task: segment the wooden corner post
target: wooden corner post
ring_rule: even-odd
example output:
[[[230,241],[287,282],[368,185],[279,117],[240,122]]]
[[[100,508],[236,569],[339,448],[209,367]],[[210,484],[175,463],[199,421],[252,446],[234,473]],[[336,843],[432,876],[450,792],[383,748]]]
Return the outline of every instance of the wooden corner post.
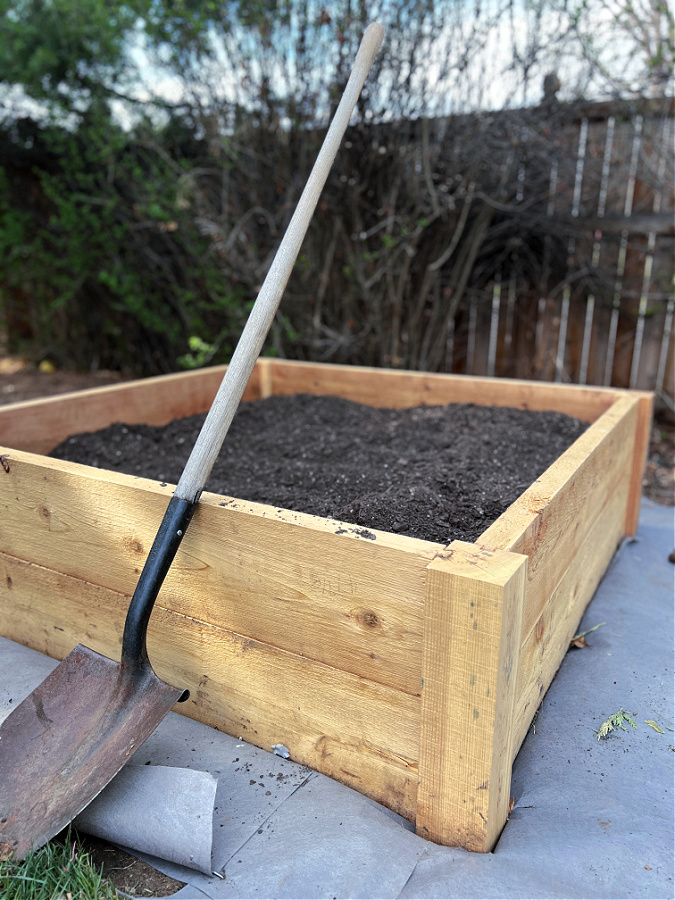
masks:
[[[636,392],[632,395],[637,397],[638,407],[638,420],[636,430],[634,452],[627,512],[625,534],[630,537],[635,536],[638,526],[642,493],[642,483],[649,450],[649,444],[653,418],[654,395],[646,392]]]
[[[455,541],[428,565],[425,603],[419,774],[416,826],[418,835],[440,844],[461,847],[478,852],[489,852],[497,840],[508,816],[513,746],[513,726],[521,637],[522,614],[527,557],[507,551],[483,549],[473,544]]]

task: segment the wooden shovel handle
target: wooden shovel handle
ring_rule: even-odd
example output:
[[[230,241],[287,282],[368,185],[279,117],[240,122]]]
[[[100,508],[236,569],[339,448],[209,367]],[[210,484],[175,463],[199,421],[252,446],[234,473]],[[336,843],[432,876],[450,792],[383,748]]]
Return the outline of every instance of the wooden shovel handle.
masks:
[[[197,501],[209,476],[271,325],[318,200],[368,73],[384,37],[384,29],[379,23],[373,23],[366,29],[347,85],[296,209],[259,293],[226,372],[176,489],[175,496],[193,502]]]

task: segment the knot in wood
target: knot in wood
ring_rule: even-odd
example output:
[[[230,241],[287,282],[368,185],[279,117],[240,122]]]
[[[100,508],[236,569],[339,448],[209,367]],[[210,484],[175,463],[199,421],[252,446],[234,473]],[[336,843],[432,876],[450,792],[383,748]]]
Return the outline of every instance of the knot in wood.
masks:
[[[143,554],[144,550],[143,545],[137,539],[132,537],[133,538],[127,538],[124,540],[124,544],[127,549],[136,554]]]
[[[375,629],[381,627],[381,623],[378,615],[374,611],[366,609],[356,611],[356,618],[360,625],[369,629]]]

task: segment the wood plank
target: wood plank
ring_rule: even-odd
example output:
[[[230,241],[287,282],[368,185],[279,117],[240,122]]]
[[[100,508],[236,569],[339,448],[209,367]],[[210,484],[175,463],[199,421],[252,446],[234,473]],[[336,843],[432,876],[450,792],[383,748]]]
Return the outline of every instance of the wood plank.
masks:
[[[171,683],[190,688],[191,698],[175,710],[266,749],[279,742],[288,746],[292,759],[338,779],[410,818],[415,812],[420,699],[165,609],[158,607],[152,614],[148,637],[149,654],[158,675]],[[122,629],[129,597],[0,553],[0,628],[4,636],[60,659],[80,641],[111,658],[119,659]]]
[[[417,823],[417,834],[439,843],[486,853],[492,849],[508,816],[513,746],[513,721],[520,647],[521,617],[527,559],[523,555],[482,549],[456,540],[429,565],[425,623]]]
[[[259,358],[256,363],[256,369],[258,373],[259,381],[259,391],[260,399],[269,397],[272,393],[272,375],[271,368],[272,360],[268,358]]]
[[[400,408],[422,405],[441,405],[449,403],[470,403],[538,410],[555,410],[588,422],[594,422],[621,396],[621,392],[613,389],[509,379],[415,372],[410,371],[275,360],[270,360],[272,390],[275,395],[302,393],[339,396],[361,403],[377,407]]]
[[[140,423],[162,426],[174,419],[208,411],[227,366],[209,368],[134,381],[4,406],[0,407],[0,444],[36,453],[47,453],[60,442],[70,435],[86,431],[94,431],[120,421],[130,424]],[[259,371],[255,369],[244,394],[243,400],[259,399]]]
[[[420,693],[423,619],[426,567],[441,545],[205,493],[162,590],[159,602],[172,610],[414,694]],[[6,553],[95,584],[131,595],[173,489],[148,480],[4,449],[8,471],[0,470],[0,545]]]
[[[654,395],[648,392],[632,392],[631,395],[639,400],[638,413],[638,419],[636,429],[630,488],[627,506],[625,532],[626,536],[635,536],[637,531],[642,493],[642,481],[647,461],[653,417]]]
[[[589,527],[612,495],[625,482],[630,482],[639,399],[625,395],[576,441],[478,540],[480,546],[523,553],[529,557],[525,605],[523,616],[523,638],[531,631],[560,580],[587,539]]]
[[[675,235],[675,224],[672,213],[667,212],[633,214],[629,216],[616,215],[599,217],[569,218],[566,223],[576,230],[582,230],[592,233],[599,229],[604,234],[620,234],[625,231],[635,234],[641,234],[646,235],[651,232],[659,236],[670,236]]]
[[[567,652],[570,640],[575,634],[582,616],[593,596],[623,536],[623,515],[629,490],[629,482],[623,481],[589,529],[586,540],[547,603],[534,627],[526,637],[521,648],[514,728],[515,735],[514,756],[527,734],[531,721]]]

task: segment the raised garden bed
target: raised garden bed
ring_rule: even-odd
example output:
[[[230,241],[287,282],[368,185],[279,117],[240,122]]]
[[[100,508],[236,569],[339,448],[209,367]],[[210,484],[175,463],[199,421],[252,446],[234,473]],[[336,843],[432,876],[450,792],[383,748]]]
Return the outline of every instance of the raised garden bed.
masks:
[[[262,747],[286,744],[293,758],[352,786],[414,821],[420,834],[438,842],[485,851],[493,847],[508,814],[511,764],[580,619],[622,536],[635,533],[651,411],[651,395],[638,392],[260,360],[243,399],[298,393],[329,394],[376,406],[396,408],[430,404],[459,403],[559,411],[593,424],[475,541],[433,542],[206,493],[153,612],[148,640],[151,658],[161,678],[191,688],[191,698],[179,711]],[[207,411],[223,370],[209,369],[0,408],[0,511],[0,629],[3,635],[61,659],[80,641],[109,656],[118,657],[125,613],[137,576],[172,491],[171,485],[40,456],[71,434],[102,428],[117,421],[163,425],[174,419]]]

